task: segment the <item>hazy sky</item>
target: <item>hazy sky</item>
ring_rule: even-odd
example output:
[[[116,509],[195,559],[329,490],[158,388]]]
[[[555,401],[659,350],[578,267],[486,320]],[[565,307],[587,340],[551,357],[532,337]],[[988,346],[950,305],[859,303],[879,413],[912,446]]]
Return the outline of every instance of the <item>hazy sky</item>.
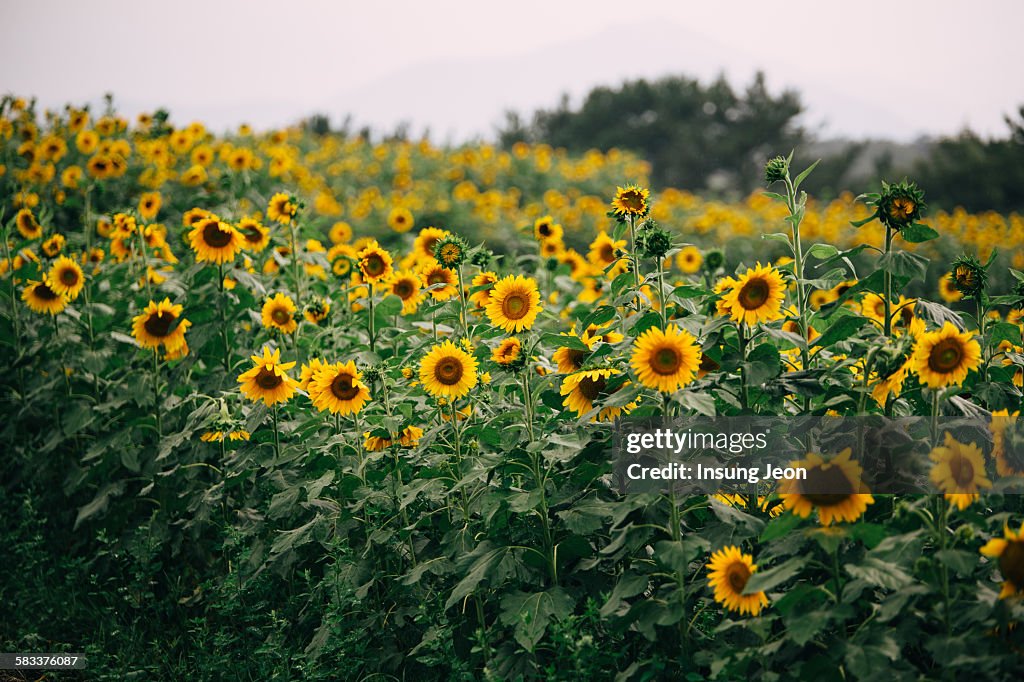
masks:
[[[388,127],[408,120],[416,131],[428,126],[438,138],[491,135],[504,110],[554,105],[561,91],[579,97],[595,84],[613,84],[626,77],[685,73],[705,79],[724,72],[737,86],[746,83],[757,68],[766,71],[770,88],[797,87],[809,109],[802,122],[826,135],[868,135],[908,139],[922,133],[949,133],[968,125],[986,134],[1004,134],[1003,116],[1024,102],[1024,62],[1020,50],[1024,3],[1019,0],[858,1],[845,3],[818,0],[659,2],[588,0],[518,0],[512,3],[454,0],[372,2],[194,0],[154,3],[135,0],[1,0],[0,5],[0,91],[38,96],[44,106],[97,100],[111,90],[128,114],[165,105],[178,123],[201,119],[220,129],[245,121],[261,127],[291,122],[315,110],[337,118],[349,111],[359,122]]]

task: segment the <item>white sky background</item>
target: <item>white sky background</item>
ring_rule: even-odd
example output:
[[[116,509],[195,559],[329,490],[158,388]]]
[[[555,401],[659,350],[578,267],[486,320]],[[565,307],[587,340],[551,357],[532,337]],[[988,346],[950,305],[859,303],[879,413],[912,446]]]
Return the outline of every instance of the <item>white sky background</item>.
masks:
[[[1020,0],[838,1],[811,0],[743,1],[518,0],[514,2],[450,0],[371,2],[300,0],[179,0],[155,3],[132,0],[1,0],[0,5],[0,91],[37,96],[45,107],[99,100],[104,92],[113,92],[126,114],[166,106],[179,124],[198,119],[222,130],[246,121],[261,128],[289,123],[313,112],[328,113],[336,123],[347,112],[358,122],[388,128],[407,120],[415,133],[428,126],[438,140],[491,137],[506,108],[527,112],[556,104],[560,92],[570,92],[575,103],[594,84],[615,84],[628,77],[684,73],[707,80],[724,72],[736,88],[746,84],[756,69],[764,69],[773,92],[790,85],[799,89],[808,108],[802,122],[824,136],[870,136],[909,140],[920,134],[954,133],[967,125],[986,135],[1005,135],[1002,117],[1024,103],[1024,58],[1020,50],[1024,5]]]

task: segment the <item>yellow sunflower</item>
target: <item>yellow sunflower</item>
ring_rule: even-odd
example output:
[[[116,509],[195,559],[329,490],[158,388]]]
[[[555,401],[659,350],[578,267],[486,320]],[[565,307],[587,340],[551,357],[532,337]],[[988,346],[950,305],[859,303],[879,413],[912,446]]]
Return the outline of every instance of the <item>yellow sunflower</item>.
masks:
[[[722,299],[722,304],[733,321],[751,326],[760,322],[768,322],[782,318],[781,308],[785,295],[786,288],[781,273],[770,266],[761,266],[759,262],[755,268],[750,268],[736,280],[734,285],[725,292]]]
[[[458,288],[459,283],[458,276],[453,270],[444,267],[434,259],[429,259],[422,267],[419,274],[421,280],[427,288],[436,285],[444,285],[434,289],[429,292],[432,298],[438,301],[442,301],[450,299],[458,294]]]
[[[693,381],[700,365],[701,349],[695,338],[688,331],[680,329],[673,324],[663,331],[657,328],[650,328],[635,340],[630,362],[637,374],[638,379],[642,385],[666,393],[672,393]]]
[[[322,297],[315,297],[304,306],[303,315],[307,321],[317,326],[326,319],[330,312],[331,308],[331,303],[329,299]]]
[[[353,237],[353,230],[349,223],[342,221],[336,221],[329,230],[329,239],[334,245],[346,243]]]
[[[144,310],[138,315],[133,318],[132,336],[145,348],[156,349],[163,343],[168,352],[178,350],[185,342],[185,333],[191,324],[189,320],[182,318],[183,306],[170,303],[169,297],[160,302],[150,301]]]
[[[44,275],[42,281],[29,281],[27,286],[23,289],[21,298],[34,313],[56,315],[64,310],[68,303],[68,296],[56,293],[52,282]]]
[[[280,349],[275,349],[272,354],[269,348],[264,345],[262,357],[258,355],[251,356],[254,366],[238,377],[242,393],[253,402],[263,401],[267,407],[290,400],[294,393],[298,383],[288,375],[287,371],[294,367],[295,362],[285,363],[280,363]]]
[[[309,396],[314,406],[321,411],[328,410],[333,414],[345,415],[358,413],[370,398],[369,388],[361,381],[361,374],[356,368],[353,360],[346,363],[336,363],[324,366],[316,372],[308,385]]]
[[[930,479],[945,495],[946,500],[962,511],[978,498],[979,489],[992,487],[991,481],[986,477],[984,457],[980,449],[975,443],[966,444],[958,442],[949,432],[945,432],[944,445],[936,447],[930,452],[930,458],[935,463],[930,473]]]
[[[608,387],[610,378],[620,376],[621,372],[617,370],[608,368],[582,371],[567,376],[563,379],[559,393],[564,396],[563,405],[576,412],[577,416],[581,417],[594,409],[594,401],[602,401],[610,395]],[[590,421],[610,421],[624,412],[628,414],[636,405],[636,401],[624,406],[613,406],[605,407]],[[625,383],[610,393],[613,393],[628,385],[629,381]]]
[[[205,218],[196,222],[189,235],[190,244],[196,255],[196,261],[208,261],[219,264],[232,261],[242,249],[244,244],[243,236],[232,226],[215,218]]]
[[[491,291],[486,307],[486,312],[492,324],[512,334],[531,329],[541,308],[539,293],[535,279],[510,275],[497,282]]]
[[[605,231],[601,231],[589,246],[587,258],[591,264],[602,272],[610,266],[618,262],[622,268],[626,265],[620,262],[626,259],[620,259],[619,254],[624,251],[626,244],[625,240],[613,240]]]
[[[963,297],[963,295],[956,286],[953,272],[949,272],[939,278],[939,293],[941,298],[948,303],[954,303],[960,301]]]
[[[682,248],[676,257],[676,261],[680,270],[685,274],[694,274],[700,271],[703,261],[703,257],[699,249],[693,245]]]
[[[412,270],[401,270],[388,284],[391,293],[399,297],[403,301],[402,315],[414,314],[425,297],[421,290],[422,281]]]
[[[295,318],[296,306],[290,297],[281,292],[272,297],[268,297],[263,305],[261,315],[263,327],[277,329],[289,335],[296,330],[298,324]]]
[[[979,550],[982,555],[997,560],[997,564],[1003,579],[1002,587],[999,598],[1003,599],[1024,594],[1024,522],[1016,533],[1010,529],[1008,525],[1004,525],[1003,538],[992,538]]]
[[[400,233],[407,232],[413,228],[414,220],[412,213],[407,209],[403,207],[395,207],[390,212],[387,221],[389,227],[394,231]]]
[[[47,278],[55,293],[66,296],[71,300],[76,299],[84,286],[85,278],[83,271],[76,261],[66,256],[61,256],[52,265]]]
[[[387,251],[379,246],[375,239],[373,240],[357,254],[357,261],[364,280],[370,284],[388,280],[394,272],[392,257]]]
[[[24,239],[37,239],[41,237],[43,233],[43,228],[38,222],[30,208],[22,208],[17,213],[15,219],[16,227]]]
[[[277,193],[273,195],[268,203],[267,214],[268,218],[282,224],[291,224],[293,217],[297,214],[298,206],[291,199],[290,195],[283,193]]]
[[[584,362],[590,353],[579,348],[565,346],[561,346],[553,353],[552,358],[555,363],[560,374],[571,374],[578,371],[582,368]],[[583,343],[590,347],[598,340],[593,338],[585,332],[582,337],[578,336],[574,328],[568,333],[563,332],[562,335],[576,337]]]
[[[436,244],[448,234],[448,231],[431,226],[426,228],[422,229],[414,240],[413,249],[414,254],[421,259],[433,259]]]
[[[781,481],[779,485],[780,498],[787,509],[802,518],[808,517],[813,510],[817,509],[819,522],[826,527],[836,521],[854,522],[866,511],[867,506],[874,503],[873,497],[861,480],[862,469],[859,463],[850,460],[851,449],[847,448],[826,462],[818,453],[809,453],[805,459],[791,463],[792,468],[806,468],[806,479]],[[806,492],[810,490],[828,492]]]
[[[138,214],[145,220],[151,220],[155,218],[159,212],[162,204],[162,198],[159,192],[146,192],[141,195],[138,205]]]
[[[913,370],[924,384],[934,389],[955,385],[962,385],[969,372],[979,367],[981,360],[981,347],[970,332],[961,332],[948,320],[939,331],[923,333],[918,337],[910,361]]]
[[[472,292],[469,296],[469,301],[475,304],[477,309],[484,310],[490,298],[490,294],[493,286],[499,279],[495,273],[491,271],[486,271],[478,274],[474,277],[471,283],[471,288]]]
[[[611,205],[615,214],[621,216],[644,216],[648,211],[648,207],[649,190],[633,184],[622,187],[617,187],[615,196],[612,201]]]
[[[743,593],[748,581],[757,569],[752,556],[744,553],[736,546],[728,546],[712,554],[708,567],[708,584],[714,591],[714,599],[730,611],[737,611],[741,614],[748,613],[753,616],[757,616],[763,608],[768,605],[768,600],[764,592],[758,592],[747,595]]]
[[[244,218],[238,222],[237,230],[242,234],[244,240],[243,245],[246,250],[255,253],[263,251],[269,244],[269,229],[265,227],[257,220],[253,218]]]
[[[504,367],[508,367],[514,365],[522,359],[522,345],[519,339],[513,336],[502,340],[498,346],[492,352],[492,359],[498,364]]]
[[[432,395],[455,399],[465,396],[477,382],[477,360],[449,340],[441,344],[435,345],[422,360],[420,364],[419,375],[425,390]]]
[[[1015,435],[1019,411],[1015,411],[1011,414],[1007,409],[992,411],[990,426],[993,439],[992,452],[996,462],[997,473],[1001,476],[1024,476],[1024,452],[1021,452],[1022,448],[1014,442],[1008,453],[1006,431],[1011,428],[1011,434]],[[1012,442],[1018,439],[1013,437]]]
[[[563,229],[561,225],[555,223],[551,215],[546,215],[536,219],[534,226],[534,236],[537,241],[542,242],[549,240],[561,241],[563,234]]]
[[[319,358],[310,358],[309,363],[302,363],[300,370],[300,378],[297,384],[297,388],[304,391],[308,391],[309,384],[315,376],[317,372],[325,368],[330,364]]]

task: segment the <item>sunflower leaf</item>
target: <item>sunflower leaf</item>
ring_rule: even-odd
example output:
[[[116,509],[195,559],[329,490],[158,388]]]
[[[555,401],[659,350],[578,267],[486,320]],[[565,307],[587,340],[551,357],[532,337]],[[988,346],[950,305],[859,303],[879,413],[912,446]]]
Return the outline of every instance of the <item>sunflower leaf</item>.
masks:
[[[808,563],[808,557],[798,556],[792,558],[773,568],[766,570],[759,570],[750,577],[745,586],[742,593],[748,595],[770,590],[792,578]]]

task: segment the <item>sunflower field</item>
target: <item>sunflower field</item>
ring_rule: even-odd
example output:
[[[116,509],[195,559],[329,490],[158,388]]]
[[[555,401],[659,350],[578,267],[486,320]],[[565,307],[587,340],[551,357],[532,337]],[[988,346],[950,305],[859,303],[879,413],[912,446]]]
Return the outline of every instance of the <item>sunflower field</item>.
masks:
[[[814,164],[792,154],[767,161],[764,191],[730,201],[647,187],[648,164],[625,151],[570,153],[541,145],[437,147],[425,141],[366,139],[292,129],[213,134],[200,123],[177,124],[162,110],[129,122],[112,107],[38,112],[32,102],[5,96],[0,107],[0,343],[3,347],[0,651],[82,651],[89,668],[49,679],[299,680],[1022,679],[1024,664],[1024,499],[992,480],[1024,475],[1024,422],[1018,423],[1024,362],[1024,216],[929,210],[924,189],[904,178],[820,202],[799,190]],[[807,452],[807,467],[844,477],[848,492],[820,496],[792,486],[743,495],[622,494],[612,483],[613,429],[622,418],[733,415],[975,418],[989,430],[974,443],[938,433],[931,454],[936,494],[882,494],[857,484],[846,462]]]

